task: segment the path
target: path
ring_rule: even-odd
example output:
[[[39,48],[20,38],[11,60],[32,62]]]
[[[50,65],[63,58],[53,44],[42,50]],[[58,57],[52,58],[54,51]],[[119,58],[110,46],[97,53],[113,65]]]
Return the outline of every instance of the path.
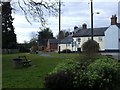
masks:
[[[120,52],[116,53],[100,53],[103,55],[112,55],[113,58],[119,60],[120,60]]]

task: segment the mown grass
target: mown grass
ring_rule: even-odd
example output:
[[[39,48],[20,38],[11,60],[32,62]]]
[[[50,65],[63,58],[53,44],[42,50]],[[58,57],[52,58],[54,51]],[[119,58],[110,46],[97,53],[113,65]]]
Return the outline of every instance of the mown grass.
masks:
[[[52,57],[46,56],[40,56],[40,54],[31,54],[23,53],[20,53],[16,54],[11,54],[3,55],[2,58],[2,87],[5,88],[44,88],[44,78],[46,74],[53,70],[56,65],[60,62],[67,59],[73,59],[77,56],[79,55],[77,54],[54,54],[56,53],[48,54]],[[25,55],[27,58],[28,59],[32,61],[32,65],[31,67],[19,69],[15,69],[13,66],[13,58],[16,58],[18,56],[22,56],[20,55]]]
[[[23,53],[19,53],[17,54],[10,54],[2,55],[2,88],[44,88],[44,77],[55,68],[57,64],[67,59],[70,59],[79,60],[83,58],[83,55],[81,54],[66,54],[60,53],[62,54],[54,53],[44,53],[50,55],[48,56],[42,56],[39,54],[33,54]],[[24,55],[28,58],[27,59],[32,61],[32,66],[27,68],[17,69],[16,70],[13,66],[13,59],[19,56],[21,56]],[[101,56],[100,54],[99,58],[103,58],[105,56]],[[119,90],[120,87],[118,87],[118,90]]]

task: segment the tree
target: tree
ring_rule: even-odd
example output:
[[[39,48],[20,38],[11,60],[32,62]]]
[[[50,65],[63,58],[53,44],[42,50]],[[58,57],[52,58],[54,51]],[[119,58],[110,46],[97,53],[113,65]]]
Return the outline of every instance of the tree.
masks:
[[[69,36],[70,34],[70,32],[66,31],[65,33],[65,37]]]
[[[66,37],[70,35],[70,32],[65,30],[61,30],[57,36],[58,39],[64,39]]]
[[[45,45],[47,44],[47,40],[50,39],[54,39],[52,31],[48,28],[43,29],[42,31],[38,32],[38,41],[39,45],[42,45],[40,46]]]
[[[39,1],[33,0],[11,0],[14,2],[11,4],[14,8],[14,11],[16,7],[19,7],[23,12],[25,16],[25,17],[29,23],[31,23],[30,20],[31,18],[35,21],[41,22],[41,25],[44,26],[45,26],[47,20],[46,17],[49,16],[54,15],[52,16],[57,16],[58,15],[59,7],[59,3],[55,1],[57,0],[37,0]]]
[[[12,10],[12,7],[10,6],[10,2],[3,2],[2,5],[2,48],[11,48],[9,49],[13,48],[17,48],[16,45],[16,34],[14,32],[14,26],[11,24],[13,24],[13,20],[14,20],[11,15],[12,11],[11,13]]]
[[[59,38],[57,39],[64,39],[65,37],[65,31],[61,31],[59,32],[57,37]]]
[[[99,48],[99,43],[98,43],[94,40],[90,40],[92,39],[88,40],[87,41],[83,43],[82,48],[83,51],[85,55],[85,59],[86,58],[90,59],[95,57],[97,55],[97,51],[98,53],[100,46]]]
[[[31,38],[29,42],[29,45],[32,46],[33,45],[37,45],[37,39],[36,35],[38,35],[34,32],[31,32],[31,36],[30,34]]]

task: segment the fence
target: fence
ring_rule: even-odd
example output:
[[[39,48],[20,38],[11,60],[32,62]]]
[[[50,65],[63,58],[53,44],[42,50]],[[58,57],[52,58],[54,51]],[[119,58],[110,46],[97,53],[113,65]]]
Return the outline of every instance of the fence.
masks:
[[[2,49],[2,54],[9,54],[18,53],[19,51],[19,49]]]

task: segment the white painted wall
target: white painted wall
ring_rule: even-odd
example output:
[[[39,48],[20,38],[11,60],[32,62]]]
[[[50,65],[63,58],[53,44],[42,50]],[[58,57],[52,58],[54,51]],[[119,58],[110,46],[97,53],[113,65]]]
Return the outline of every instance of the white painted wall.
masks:
[[[118,40],[118,33],[119,35],[118,30],[118,27],[115,25],[111,25],[105,32],[105,49],[111,49],[109,50],[115,49],[119,49],[118,42],[119,38]],[[120,36],[119,36],[119,37],[120,37]]]
[[[97,36],[96,38],[96,35],[93,39],[98,43],[99,43],[100,49],[102,51],[106,50],[105,49],[104,44],[104,36]],[[81,40],[80,47],[82,47],[83,43],[87,41],[89,39],[91,39],[91,37],[81,37]]]
[[[61,48],[60,52],[61,51],[65,50],[63,49],[68,49],[72,51],[77,51],[78,48],[81,48],[82,51],[82,46],[84,42],[85,42],[89,39],[91,39],[91,37],[74,37],[73,39],[75,39],[72,41],[76,42],[76,44],[73,48],[72,45],[72,44],[66,46],[66,44],[60,44]],[[94,37],[94,40],[99,43],[100,49],[102,51],[106,50],[105,49],[104,44],[104,36],[97,36],[99,37]],[[80,43],[77,41],[78,39],[79,38],[81,39]],[[100,39],[101,39],[101,40],[100,41]]]
[[[120,23],[120,0],[118,3],[118,23]]]
[[[118,29],[118,34],[119,38],[118,42],[119,41],[118,43],[119,49],[120,50],[120,29]],[[119,51],[119,52],[120,52],[120,51]]]
[[[60,44],[60,51],[62,51],[66,49],[68,49],[72,51],[77,51],[77,47],[76,46],[72,47],[72,44]]]

